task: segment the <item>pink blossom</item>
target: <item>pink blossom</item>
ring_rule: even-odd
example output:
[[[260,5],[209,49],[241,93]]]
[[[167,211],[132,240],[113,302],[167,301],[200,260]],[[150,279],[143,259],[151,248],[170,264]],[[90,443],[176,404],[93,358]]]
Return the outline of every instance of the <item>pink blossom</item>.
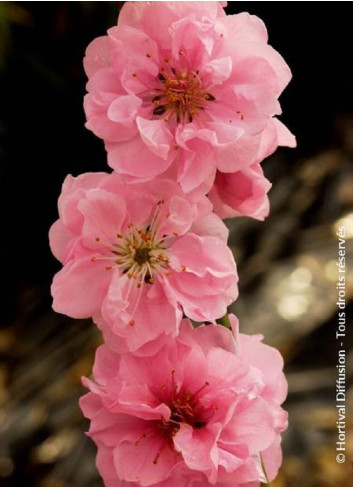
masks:
[[[244,216],[252,217],[256,219],[263,220],[269,215],[269,201],[267,193],[271,187],[271,183],[264,177],[262,169],[259,164],[255,164],[245,169],[232,173],[225,173],[217,172],[214,184],[208,195],[214,206],[214,212],[222,218],[230,218]]]
[[[80,399],[80,406],[91,422],[88,434],[96,442],[98,449],[97,466],[107,486],[127,484],[141,486],[219,486],[258,485],[266,480],[262,463],[270,481],[274,478],[281,463],[280,435],[287,425],[287,413],[280,407],[286,396],[287,388],[283,371],[283,361],[278,351],[262,343],[262,337],[242,335],[237,332],[237,321],[234,315],[231,319],[235,335],[223,327],[212,325],[193,328],[188,320],[183,320],[178,338],[168,341],[153,357],[140,357],[132,354],[118,355],[104,345],[98,349],[94,367],[94,376],[97,384],[85,378],[83,383],[92,391]]]
[[[149,180],[165,172],[172,174],[186,193],[204,184],[209,191],[215,177],[216,169],[225,173],[238,172],[260,161],[265,155],[274,151],[278,145],[295,146],[295,138],[274,116],[281,113],[278,97],[291,78],[291,72],[281,56],[267,44],[267,32],[262,20],[246,13],[226,16],[220,2],[126,2],[120,13],[118,25],[110,29],[107,36],[97,38],[87,48],[84,66],[89,78],[84,106],[87,118],[86,126],[105,141],[109,165],[131,181]]]
[[[274,117],[267,125],[265,130],[262,134],[262,140],[256,158],[256,162],[247,167],[235,172],[230,173],[217,171],[213,186],[208,195],[214,206],[214,212],[222,218],[231,218],[243,216],[248,216],[259,220],[263,220],[269,215],[269,201],[267,194],[271,187],[271,183],[265,178],[260,163],[265,158],[274,152],[278,145],[283,146],[292,146],[293,138],[283,124]],[[200,187],[200,191],[205,190]]]
[[[146,184],[125,184],[117,174],[96,173],[66,178],[59,201],[59,218],[50,230],[50,242],[53,253],[64,265],[54,278],[52,288],[54,310],[76,318],[93,317],[107,335],[113,334],[118,336],[121,349],[136,350],[163,334],[176,334],[182,313],[197,321],[213,321],[226,313],[226,307],[237,298],[237,279],[236,268],[232,254],[226,244],[228,232],[222,221],[211,212],[212,206],[207,198],[198,196],[195,200],[191,194],[185,195],[176,182],[160,178]]]

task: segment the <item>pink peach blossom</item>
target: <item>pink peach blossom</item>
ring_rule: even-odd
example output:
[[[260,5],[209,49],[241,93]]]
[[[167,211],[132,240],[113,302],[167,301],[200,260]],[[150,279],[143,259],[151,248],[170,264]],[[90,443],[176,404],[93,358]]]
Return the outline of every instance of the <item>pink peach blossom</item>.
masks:
[[[121,11],[117,25],[108,30],[108,35],[95,39],[87,48],[84,66],[89,79],[84,105],[87,119],[86,126],[105,141],[109,165],[131,181],[146,181],[166,172],[173,175],[187,193],[203,185],[212,186],[216,170],[226,173],[238,172],[260,161],[265,155],[274,151],[278,145],[295,146],[295,138],[274,116],[281,113],[278,97],[291,78],[291,72],[281,56],[267,44],[267,32],[262,20],[246,13],[226,16],[221,2],[126,2]]]
[[[141,357],[128,353],[120,356],[104,345],[98,349],[94,366],[94,376],[97,384],[85,378],[83,383],[92,391],[79,400],[85,416],[91,420],[88,435],[96,442],[98,449],[97,466],[107,486],[130,484],[140,486],[255,486],[266,481],[262,463],[270,481],[274,478],[281,463],[280,435],[287,425],[287,414],[280,406],[286,397],[287,387],[283,372],[283,361],[278,351],[262,343],[262,337],[242,335],[237,332],[237,319],[233,316],[231,320],[235,336],[222,326],[208,325],[193,329],[189,320],[183,320],[178,338],[167,342],[154,356]]]
[[[259,163],[265,158],[274,152],[278,145],[283,146],[290,145],[291,136],[288,131],[282,123],[274,118],[267,125],[265,130],[262,134],[262,138],[256,158],[256,162],[241,170],[230,173],[217,171],[213,186],[208,195],[214,206],[214,212],[222,218],[231,218],[243,216],[248,216],[259,220],[263,220],[269,215],[269,201],[267,194],[271,187],[271,183],[264,177],[263,171]],[[205,190],[200,187],[200,191]]]
[[[269,201],[267,193],[271,187],[271,183],[264,177],[261,166],[257,163],[243,170],[232,173],[225,173],[217,172],[214,184],[208,195],[214,207],[214,212],[222,218],[231,218],[243,216],[248,216],[259,220],[263,220],[269,215]]]
[[[211,212],[212,206],[207,198],[198,196],[194,200],[191,194],[185,195],[176,182],[160,178],[146,184],[125,184],[117,174],[96,173],[66,178],[59,201],[59,220],[51,227],[50,242],[53,253],[64,265],[54,278],[52,288],[54,310],[76,318],[93,317],[106,335],[112,333],[118,337],[121,350],[136,350],[163,334],[176,334],[182,313],[197,321],[214,321],[226,313],[226,307],[237,298],[237,277],[234,259],[226,244],[228,232],[222,221]]]

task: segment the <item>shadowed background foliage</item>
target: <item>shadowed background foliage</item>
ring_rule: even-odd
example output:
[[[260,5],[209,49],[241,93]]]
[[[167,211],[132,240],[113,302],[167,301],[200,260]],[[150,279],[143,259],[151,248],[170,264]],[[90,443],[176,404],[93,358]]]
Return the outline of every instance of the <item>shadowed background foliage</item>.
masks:
[[[116,22],[120,2],[0,2],[0,90],[1,266],[3,285],[0,325],[0,486],[60,486],[102,485],[94,465],[95,447],[84,435],[87,425],[78,408],[77,399],[83,393],[79,376],[90,374],[95,348],[102,340],[90,321],[75,321],[52,312],[49,288],[52,276],[60,267],[48,249],[48,229],[57,216],[57,199],[65,174],[107,170],[102,142],[85,129],[82,105],[86,79],[82,67],[82,59],[87,44]],[[284,463],[275,484],[289,486],[350,486],[352,479],[352,418],[347,423],[347,462],[339,466],[335,461],[336,426],[337,416],[334,399],[338,345],[334,336],[337,324],[336,289],[337,224],[345,224],[347,232],[347,315],[352,319],[353,277],[353,41],[348,2],[229,2],[228,13],[248,11],[261,17],[268,27],[271,44],[281,52],[293,71],[293,80],[281,98],[284,113],[282,119],[298,138],[297,150],[280,150],[264,163],[265,173],[272,182],[270,216],[263,224],[246,218],[230,221],[231,243],[239,268],[241,297],[233,307],[244,332],[263,332],[268,343],[279,348],[285,357],[289,388],[287,405],[290,415],[290,427],[284,438]],[[345,342],[347,353],[347,407],[352,406],[353,392],[351,387],[353,356],[351,335]]]

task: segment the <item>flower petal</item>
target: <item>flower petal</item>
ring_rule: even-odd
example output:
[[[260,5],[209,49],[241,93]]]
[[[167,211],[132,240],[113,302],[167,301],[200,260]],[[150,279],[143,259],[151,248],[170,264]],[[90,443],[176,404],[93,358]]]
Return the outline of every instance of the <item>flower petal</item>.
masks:
[[[82,213],[84,217],[84,222],[82,230],[83,243],[91,249],[98,249],[103,247],[108,251],[116,240],[116,236],[120,231],[126,217],[126,206],[125,201],[121,196],[102,189],[92,189],[87,193],[87,197],[79,202],[78,208]]]
[[[122,175],[136,178],[137,181],[142,181],[151,179],[163,173],[170,165],[172,160],[159,157],[148,148],[142,140],[140,135],[137,135],[136,137],[128,141],[114,144],[115,143],[107,143],[106,148],[108,152],[108,164]]]
[[[234,439],[248,447],[250,456],[251,455],[258,453],[269,447],[273,442],[275,438],[274,423],[273,417],[269,407],[262,398],[257,398],[251,401],[243,401],[242,408],[236,410],[232,424],[232,430]]]
[[[102,302],[107,291],[111,275],[102,265],[102,263],[93,263],[90,256],[78,260],[68,262],[55,276],[51,287],[51,291],[53,298],[53,309],[57,312],[68,315],[74,318],[86,318],[95,315],[100,309]]]
[[[53,254],[61,263],[66,263],[70,259],[72,250],[74,246],[77,241],[77,236],[70,231],[63,223],[59,218],[51,227],[49,233],[49,237],[50,247]]]
[[[134,95],[125,95],[117,98],[111,103],[108,109],[108,115],[109,119],[122,125],[127,127],[131,127],[142,104],[142,100]]]
[[[132,443],[125,442],[116,447],[114,451],[114,461],[118,476],[121,479],[135,483],[142,486],[150,486],[158,483],[167,478],[176,461],[176,453],[167,445],[162,436],[152,433],[150,435],[140,440],[137,445]]]

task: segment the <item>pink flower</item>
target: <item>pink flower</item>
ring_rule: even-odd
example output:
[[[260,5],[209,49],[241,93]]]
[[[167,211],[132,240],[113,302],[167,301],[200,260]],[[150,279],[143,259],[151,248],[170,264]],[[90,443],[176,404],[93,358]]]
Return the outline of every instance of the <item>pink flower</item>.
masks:
[[[119,356],[104,345],[98,349],[94,367],[94,376],[98,384],[84,378],[84,384],[92,391],[80,399],[80,406],[91,422],[88,434],[98,445],[97,466],[107,486],[120,485],[126,483],[142,486],[183,486],[218,485],[222,486],[257,485],[266,480],[262,463],[270,481],[274,478],[281,463],[280,434],[287,427],[287,413],[280,407],[286,396],[287,388],[283,371],[283,361],[277,350],[263,344],[261,336],[238,335],[237,321],[234,315],[231,319],[235,332],[235,341],[230,331],[220,326],[210,325],[193,329],[188,320],[183,320],[179,336],[166,344],[156,355],[149,357],[138,357],[130,353]]]
[[[145,184],[125,184],[117,174],[96,173],[66,178],[59,201],[59,220],[51,227],[50,242],[53,253],[64,265],[54,278],[52,288],[54,310],[76,318],[93,317],[108,336],[111,332],[118,336],[121,349],[136,350],[163,334],[176,334],[182,313],[197,321],[213,321],[226,313],[226,307],[237,298],[237,279],[236,268],[232,254],[226,244],[228,231],[221,220],[211,212],[212,206],[206,197],[192,198],[192,194],[184,195],[177,183],[162,178]]]
[[[108,35],[95,39],[87,49],[84,64],[89,80],[84,104],[88,128],[105,141],[109,165],[131,181],[149,180],[165,172],[172,175],[181,185],[184,191],[189,192],[201,185],[212,186],[216,169],[225,173],[238,172],[260,161],[261,155],[273,152],[278,145],[295,146],[295,139],[282,124],[280,138],[274,128],[281,125],[274,116],[281,113],[278,97],[291,78],[290,70],[280,55],[267,44],[267,31],[261,20],[246,13],[226,16],[220,2],[126,2],[120,13],[118,25],[108,30]]]
[[[225,173],[217,172],[214,184],[208,195],[214,207],[214,212],[222,218],[230,218],[244,216],[252,217],[256,219],[263,220],[269,215],[269,202],[267,193],[271,187],[271,183],[264,177],[262,169],[259,164],[255,164],[245,169],[232,173]]]
[[[214,212],[222,218],[231,218],[243,216],[248,216],[256,219],[263,220],[269,215],[269,202],[267,194],[271,187],[271,183],[265,178],[260,163],[265,158],[275,151],[278,145],[283,146],[290,145],[291,136],[283,124],[274,117],[267,125],[265,130],[262,134],[262,140],[257,155],[255,163],[241,170],[231,173],[225,173],[217,171],[213,186],[208,195],[214,206]]]

